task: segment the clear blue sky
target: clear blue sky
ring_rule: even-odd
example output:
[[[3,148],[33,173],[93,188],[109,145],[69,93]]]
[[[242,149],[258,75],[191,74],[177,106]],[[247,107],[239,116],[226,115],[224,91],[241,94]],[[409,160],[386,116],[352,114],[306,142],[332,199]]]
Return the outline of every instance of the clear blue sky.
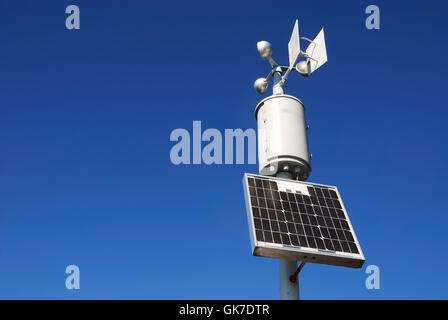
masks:
[[[366,270],[307,264],[301,274],[301,292],[303,299],[384,299],[447,298],[447,195],[447,108],[446,17],[448,6],[444,1],[265,1],[250,2],[238,1],[0,1],[0,298],[115,299],[279,299],[278,260],[251,256],[242,185],[243,172],[258,173],[257,165],[174,166],[170,161],[170,132],[177,127],[191,130],[193,120],[201,120],[203,128],[257,128],[252,111],[261,98],[252,88],[253,81],[269,72],[268,64],[258,57],[256,41],[271,40],[276,59],[286,64],[289,35],[295,19],[299,17],[301,34],[312,38],[325,26],[329,62],[309,79],[290,76],[285,91],[300,98],[306,106],[313,171],[309,181],[338,186],[367,259],[365,265],[379,265],[381,272],[381,290],[369,291],[365,287]],[[81,268],[81,291],[70,291],[65,288],[65,266],[75,264]],[[65,6],[76,3],[81,9],[81,30],[65,30]],[[381,30],[369,31],[364,27],[366,5],[377,4],[381,11]]]

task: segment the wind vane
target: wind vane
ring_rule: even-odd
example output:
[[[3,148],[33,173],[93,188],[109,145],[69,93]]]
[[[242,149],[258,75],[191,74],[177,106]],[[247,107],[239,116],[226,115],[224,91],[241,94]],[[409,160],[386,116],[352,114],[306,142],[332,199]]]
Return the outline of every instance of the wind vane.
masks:
[[[327,56],[324,33],[323,27],[313,41],[305,37],[299,37],[298,19],[296,20],[288,46],[289,60],[289,66],[279,66],[276,61],[272,58],[272,47],[270,43],[266,41],[259,41],[257,44],[257,48],[260,55],[263,59],[267,59],[271,65],[272,69],[266,78],[260,78],[255,81],[254,86],[255,90],[260,94],[264,94],[268,87],[269,80],[274,76],[275,72],[279,72],[284,73],[279,83],[274,84],[282,87],[290,73],[293,70],[305,77],[309,76],[320,67],[328,61]],[[305,52],[300,50],[300,39],[310,42]],[[276,94],[276,90],[274,88],[274,94]]]

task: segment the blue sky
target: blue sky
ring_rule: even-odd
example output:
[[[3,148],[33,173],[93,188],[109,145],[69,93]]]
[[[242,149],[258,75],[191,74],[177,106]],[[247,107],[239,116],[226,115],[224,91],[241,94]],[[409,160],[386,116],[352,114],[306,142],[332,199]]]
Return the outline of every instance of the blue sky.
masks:
[[[242,185],[243,172],[258,173],[258,165],[173,165],[170,161],[170,132],[178,127],[191,131],[193,120],[201,120],[203,129],[256,128],[253,110],[261,97],[252,88],[253,81],[269,72],[268,64],[257,56],[256,41],[267,40],[273,44],[276,61],[287,62],[287,45],[294,20],[299,18],[301,34],[312,38],[325,26],[329,63],[307,80],[291,74],[284,90],[304,101],[309,128],[309,146],[313,155],[310,181],[338,186],[369,265],[378,265],[381,271],[381,290],[365,289],[366,270],[307,264],[300,275],[302,299],[447,299],[446,256],[447,247],[446,232],[447,218],[446,185],[448,174],[446,88],[446,2],[368,1],[261,1],[254,2],[176,1],[165,2],[133,1],[0,1],[0,299],[279,299],[278,260],[251,256]],[[76,3],[81,11],[81,30],[65,30],[65,6]],[[65,289],[65,266],[76,263],[81,269],[81,290]],[[364,9],[370,4],[377,4],[381,11],[381,30],[366,30]]]

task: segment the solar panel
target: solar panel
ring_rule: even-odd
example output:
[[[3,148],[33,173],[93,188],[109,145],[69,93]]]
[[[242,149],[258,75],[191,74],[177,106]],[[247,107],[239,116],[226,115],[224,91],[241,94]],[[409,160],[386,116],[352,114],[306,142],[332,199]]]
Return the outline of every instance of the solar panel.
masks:
[[[250,174],[245,174],[243,181],[253,255],[291,260],[360,268],[363,264],[365,259],[336,186],[331,186]]]

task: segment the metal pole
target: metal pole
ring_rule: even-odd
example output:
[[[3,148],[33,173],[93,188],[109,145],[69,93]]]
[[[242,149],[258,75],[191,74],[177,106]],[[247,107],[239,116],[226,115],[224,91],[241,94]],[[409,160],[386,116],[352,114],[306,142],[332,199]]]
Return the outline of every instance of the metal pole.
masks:
[[[281,259],[279,259],[280,286],[280,296],[282,300],[300,300],[299,285],[299,275],[297,275],[297,281],[294,283],[290,281],[290,277],[296,272],[298,267],[296,261],[292,261]],[[291,172],[279,172],[276,176],[280,178],[287,179],[293,179]]]
[[[260,94],[264,94],[268,87],[268,82],[273,76],[273,94],[272,98],[279,98],[280,103],[285,97],[274,97],[278,95],[284,95],[284,90],[283,86],[290,72],[295,69],[301,75],[306,77],[312,74],[318,67],[327,62],[327,58],[323,28],[312,42],[309,38],[302,38],[314,45],[313,52],[310,56],[304,52],[300,51],[300,39],[298,29],[298,20],[296,20],[288,46],[290,65],[289,67],[280,67],[272,58],[272,47],[270,43],[266,41],[259,41],[257,44],[257,49],[261,57],[268,60],[272,68],[267,78],[260,78],[255,81],[254,86],[255,90]],[[281,131],[276,134],[281,135],[288,135],[285,137],[275,137],[272,143],[276,143],[277,139],[284,139],[284,144],[289,143],[294,140],[295,135],[299,140],[296,146],[298,150],[292,153],[300,154],[297,158],[303,158],[306,162],[306,166],[302,163],[294,164],[292,174],[286,164],[281,168],[277,168],[276,176],[285,179],[295,179],[306,180],[309,172],[309,158],[311,158],[308,148],[306,138],[302,131],[306,123],[294,123],[284,119],[288,116],[288,111],[293,109],[293,106],[285,102],[283,110],[276,110],[268,116],[279,118],[274,121],[284,121],[298,131],[292,134]],[[280,283],[281,300],[297,300],[300,298],[299,293],[298,276],[305,263],[303,262],[297,269],[297,262],[279,259]],[[260,172],[269,165],[271,170],[273,165],[280,165],[280,160],[271,162],[267,159],[274,159],[277,153],[277,156],[283,156],[284,152],[268,152],[268,148],[264,148],[272,142],[261,142],[259,130],[258,141],[258,145],[260,165]],[[256,116],[258,123],[258,129],[266,130],[266,119],[264,123]],[[311,71],[309,64],[310,59],[317,63]],[[268,100],[264,101],[257,106],[257,111]],[[296,64],[301,56],[307,59]],[[268,134],[264,132],[263,140],[267,141],[266,137]],[[283,77],[282,69],[287,71]],[[274,109],[276,104],[271,101],[270,105],[274,104]],[[269,134],[273,134],[269,128]],[[292,68],[295,64],[297,68]],[[279,130],[272,129],[274,132]],[[303,115],[300,117],[304,120]],[[259,150],[263,150],[264,154]],[[289,153],[288,149],[285,153]]]
[[[296,272],[297,268],[297,262],[281,259],[279,259],[280,286],[280,296],[282,300],[299,300],[299,279],[294,283],[290,281],[290,276]],[[282,73],[281,68],[277,67],[274,72],[273,79],[274,84],[273,89],[273,95],[279,95],[284,94],[283,84],[282,79]],[[281,178],[288,179],[293,179],[291,172],[278,172],[276,176]]]
[[[282,72],[280,67],[276,67],[274,72],[273,79],[274,86],[273,87],[273,95],[277,95],[284,94],[283,84],[282,79]]]

